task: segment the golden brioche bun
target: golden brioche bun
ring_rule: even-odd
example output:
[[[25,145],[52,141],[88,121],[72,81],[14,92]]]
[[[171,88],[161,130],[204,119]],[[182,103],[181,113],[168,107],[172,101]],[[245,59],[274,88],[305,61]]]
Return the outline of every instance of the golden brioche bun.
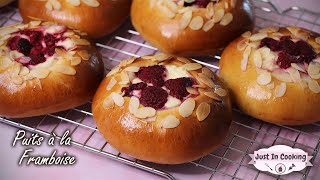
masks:
[[[188,59],[183,59],[183,63],[177,58],[161,54],[154,56],[150,56],[123,61],[120,65],[110,72],[108,76],[102,82],[94,98],[92,106],[93,115],[99,130],[111,145],[121,152],[139,159],[164,164],[177,164],[192,161],[206,155],[214,150],[219,144],[223,142],[229,128],[231,121],[231,105],[228,93],[225,86],[215,74],[209,71],[206,82],[210,81],[215,83],[214,87],[210,88],[199,81],[199,78],[197,74],[201,72],[201,65],[194,63],[193,64],[193,69],[196,64],[197,70],[188,71],[189,77],[193,77],[197,84],[201,84],[201,88],[193,89],[201,93],[192,99],[190,95],[182,102],[191,101],[195,102],[195,107],[187,106],[190,109],[185,111],[181,104],[173,107],[160,110],[156,110],[149,116],[147,118],[141,117],[137,111],[129,110],[130,103],[133,98],[127,97],[123,97],[123,105],[118,106],[113,104],[112,94],[121,92],[122,87],[127,87],[129,84],[121,85],[123,81],[121,77],[126,67],[144,67],[156,65],[160,63],[165,67],[174,66],[174,69],[179,72],[184,64],[190,64]],[[216,100],[205,95],[204,92],[209,92]],[[182,116],[179,111],[179,106],[183,114],[184,113],[190,114]],[[118,81],[111,86],[113,79]],[[167,69],[167,76],[172,72]],[[140,105],[140,110],[147,108]],[[207,112],[203,106],[210,108]],[[212,77],[213,81],[208,78],[208,75]],[[120,94],[117,100],[122,99]],[[219,93],[221,97],[213,92]],[[204,68],[207,73],[208,69]]]
[[[0,116],[15,118],[29,117],[47,114],[65,110],[81,105],[85,103],[92,98],[103,76],[103,65],[101,56],[90,42],[75,34],[71,36],[74,32],[66,28],[65,37],[68,37],[64,42],[70,39],[76,44],[72,50],[67,51],[55,49],[55,53],[51,58],[46,58],[46,62],[38,64],[34,66],[29,65],[25,66],[19,63],[17,59],[12,58],[17,56],[17,51],[10,50],[7,46],[8,42],[15,37],[15,34],[21,30],[40,29],[46,27],[66,27],[45,23],[41,25],[40,22],[30,22],[30,24],[18,24],[0,29],[0,39],[4,38],[4,44],[0,46]],[[82,45],[76,43],[75,41],[82,43]],[[68,33],[71,35],[66,35]]]
[[[270,27],[265,29],[259,30],[260,32],[253,35],[248,32],[231,43],[223,52],[220,62],[220,72],[221,76],[231,90],[232,97],[240,109],[249,115],[267,122],[286,125],[299,125],[311,123],[320,120],[320,113],[318,112],[320,107],[320,89],[319,82],[320,74],[311,75],[315,78],[310,78],[309,65],[296,64],[290,65],[289,69],[281,69],[276,62],[278,54],[266,47],[258,48],[262,38],[266,37],[265,31],[268,37],[278,40],[283,36],[291,36],[295,42],[302,39],[308,42],[313,48],[318,55],[318,62],[312,62],[313,65],[320,67],[319,60],[320,44],[320,38],[315,39],[318,35],[302,29],[293,27],[285,28]],[[249,54],[248,62],[246,62],[245,54],[246,50]],[[259,68],[262,61],[262,66]]]
[[[79,30],[86,33],[91,37],[95,38],[99,38],[109,34],[115,31],[125,20],[129,14],[131,2],[131,0],[119,0],[115,1],[111,0],[87,0],[86,3],[80,0],[78,5],[73,5],[67,1],[57,1],[59,5],[51,5],[50,1],[46,0],[42,1],[36,0],[19,0],[19,10],[22,17],[25,22],[27,22],[35,19],[39,19],[45,21],[50,21],[65,25],[71,28]]]
[[[213,54],[225,46],[231,41],[246,31],[253,29],[253,18],[252,5],[249,0],[240,0],[236,1],[232,0],[222,0],[212,6],[210,5],[213,12],[209,16],[207,8],[201,8],[191,7],[185,8],[175,4],[170,0],[157,1],[152,6],[153,0],[134,0],[131,9],[131,16],[132,22],[136,30],[142,35],[144,39],[163,52],[171,54],[188,56]],[[214,26],[210,28],[210,23],[215,22]],[[192,15],[185,11],[192,11]],[[196,21],[203,21],[200,24]],[[182,26],[182,21],[184,22]]]

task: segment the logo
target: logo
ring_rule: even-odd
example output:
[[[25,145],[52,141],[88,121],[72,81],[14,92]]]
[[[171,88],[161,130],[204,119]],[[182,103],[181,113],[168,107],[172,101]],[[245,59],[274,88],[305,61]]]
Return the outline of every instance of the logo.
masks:
[[[308,156],[308,154],[304,151],[300,149],[291,148],[291,147],[283,145],[276,145],[266,149],[261,149],[257,151],[254,151],[254,154],[249,154],[249,155],[252,159],[249,163],[249,164],[253,164],[258,170],[263,171],[267,171],[273,174],[279,175],[283,175],[288,174],[294,171],[300,171],[304,169],[304,168],[308,166],[312,166],[311,162],[310,164],[310,159],[314,156]]]

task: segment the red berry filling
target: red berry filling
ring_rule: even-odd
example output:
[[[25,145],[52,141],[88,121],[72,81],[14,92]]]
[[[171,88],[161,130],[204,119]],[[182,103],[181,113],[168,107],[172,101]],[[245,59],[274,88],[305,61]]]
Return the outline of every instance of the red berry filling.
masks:
[[[183,77],[184,78],[173,79],[167,80],[165,83],[165,87],[170,90],[170,95],[178,99],[183,100],[183,98],[189,95],[189,94],[186,89],[186,87],[189,87],[193,85],[193,82],[191,78],[187,78]]]
[[[160,109],[166,104],[168,96],[168,93],[163,89],[159,87],[154,86],[150,86],[143,89],[141,94],[140,103],[146,107],[151,107],[155,109]]]
[[[164,66],[156,65],[155,66],[143,67],[141,67],[139,71],[136,74],[137,77],[143,81],[147,83],[150,83],[154,85],[154,86],[161,87],[164,85],[165,70]]]
[[[131,84],[127,87],[122,88],[122,92],[124,93],[124,96],[129,96],[129,97],[133,96],[133,90],[141,90],[140,103],[146,107],[152,107],[156,109],[160,109],[164,107],[168,99],[169,94],[174,97],[178,99],[182,100],[189,95],[185,87],[191,87],[194,83],[192,79],[186,77],[174,79],[170,79],[166,81],[164,80],[166,75],[166,70],[164,66],[156,65],[155,66],[141,67],[135,75],[143,81],[145,81],[135,84]],[[149,86],[147,83],[153,84]],[[168,91],[165,90],[164,85]]]
[[[62,36],[62,35],[65,31],[54,34],[46,34],[41,30],[32,29],[28,29],[26,30],[22,30],[13,34],[14,36],[15,37],[11,38],[7,44],[10,50],[16,50],[21,53],[30,58],[31,60],[27,62],[23,61],[23,62],[18,59],[15,60],[25,66],[34,65],[36,65],[42,63],[46,61],[46,57],[52,57],[55,52],[55,48],[64,48],[60,46],[56,46],[56,42],[62,41],[66,39],[67,38]]]
[[[207,5],[211,2],[215,2],[216,1],[208,0],[196,0],[193,2],[189,3],[185,2],[184,5],[185,6],[196,6],[200,8],[204,8],[208,6]]]
[[[317,55],[312,46],[307,43],[306,41],[300,40],[296,42],[293,42],[289,36],[284,36],[280,38],[280,41],[275,40],[271,38],[265,38],[261,41],[260,46],[260,47],[264,47],[265,46],[269,48],[273,51],[275,52],[279,52],[278,57],[276,64],[281,68],[286,69],[290,67],[291,67],[291,63],[305,63],[309,64],[311,61],[317,57]]]

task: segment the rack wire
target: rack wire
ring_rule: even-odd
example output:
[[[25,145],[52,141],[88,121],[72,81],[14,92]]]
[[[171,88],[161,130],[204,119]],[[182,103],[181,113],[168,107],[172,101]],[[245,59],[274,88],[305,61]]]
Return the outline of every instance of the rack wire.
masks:
[[[11,119],[0,117],[0,122],[19,128],[38,133],[45,136],[51,136],[54,132],[60,139],[64,130],[70,130],[73,145],[111,159],[149,172],[168,179],[242,179],[246,180],[251,179],[310,179],[314,178],[316,168],[307,167],[302,171],[283,176],[278,176],[265,172],[258,171],[251,165],[247,165],[250,160],[248,155],[256,150],[278,144],[281,144],[296,148],[300,148],[309,153],[314,158],[310,161],[316,166],[320,165],[318,152],[320,148],[320,123],[314,123],[309,125],[296,127],[288,126],[277,126],[254,119],[236,110],[234,112],[234,120],[228,135],[225,141],[218,149],[206,156],[198,160],[181,165],[159,165],[134,159],[118,152],[107,143],[96,128],[91,111],[91,101],[86,104],[70,110],[38,117],[19,119]],[[139,33],[135,31],[128,20],[118,31],[104,39],[99,40],[97,44],[103,56],[106,70],[108,71],[122,60],[132,56],[136,57],[157,52],[157,49],[153,47],[143,40]],[[256,16],[256,28],[266,27],[271,25],[286,26],[298,26],[320,33],[320,14],[315,13],[297,7],[293,7],[280,13],[273,4],[268,0],[253,0]],[[15,4],[0,9],[0,27],[22,21]],[[216,56],[205,57],[199,58],[194,60],[218,72],[218,61],[221,57],[217,54]]]

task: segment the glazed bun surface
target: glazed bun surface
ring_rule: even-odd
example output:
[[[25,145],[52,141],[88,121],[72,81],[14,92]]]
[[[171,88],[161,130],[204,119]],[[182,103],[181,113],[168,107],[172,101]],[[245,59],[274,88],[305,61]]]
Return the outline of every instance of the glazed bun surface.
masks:
[[[246,31],[253,29],[253,17],[252,6],[249,0],[222,0],[217,3],[211,2],[207,5],[203,7],[195,5],[185,7],[186,3],[182,5],[183,0],[175,2],[171,0],[161,0],[157,1],[149,0],[134,0],[131,9],[131,16],[132,22],[135,28],[143,37],[143,38],[161,51],[170,54],[189,56],[215,54],[220,49],[226,46],[231,41]]]
[[[315,122],[320,120],[320,115],[319,111],[320,105],[320,55],[320,40],[319,35],[306,30],[294,27],[283,28],[273,27],[262,29],[252,34],[248,31],[230,44],[223,52],[220,62],[220,74],[230,89],[232,97],[241,110],[249,115],[261,120],[276,124],[291,125],[301,125]]]
[[[93,0],[79,1],[75,4],[70,1],[62,0],[52,1],[46,0],[42,1],[36,0],[19,0],[19,10],[22,17],[24,21],[28,22],[32,20],[39,19],[39,20],[55,22],[86,33],[93,38],[99,38],[109,34],[115,31],[125,20],[129,14],[130,10],[131,0]]]
[[[5,27],[0,30],[0,70],[0,116],[15,118],[19,118],[35,116],[66,110],[83,104],[92,98],[103,76],[103,64],[100,55],[91,43],[75,32],[63,26],[49,23],[44,23],[33,21],[28,24],[18,24],[11,26]]]
[[[179,164],[195,160],[210,153],[223,142],[229,128],[231,121],[231,105],[228,92],[225,86],[213,72],[197,63],[192,63],[188,59],[172,57],[163,54],[152,56],[147,56],[140,58],[134,58],[124,61],[110,72],[101,84],[94,98],[92,108],[95,121],[99,130],[111,145],[121,152],[142,160],[164,164]]]

